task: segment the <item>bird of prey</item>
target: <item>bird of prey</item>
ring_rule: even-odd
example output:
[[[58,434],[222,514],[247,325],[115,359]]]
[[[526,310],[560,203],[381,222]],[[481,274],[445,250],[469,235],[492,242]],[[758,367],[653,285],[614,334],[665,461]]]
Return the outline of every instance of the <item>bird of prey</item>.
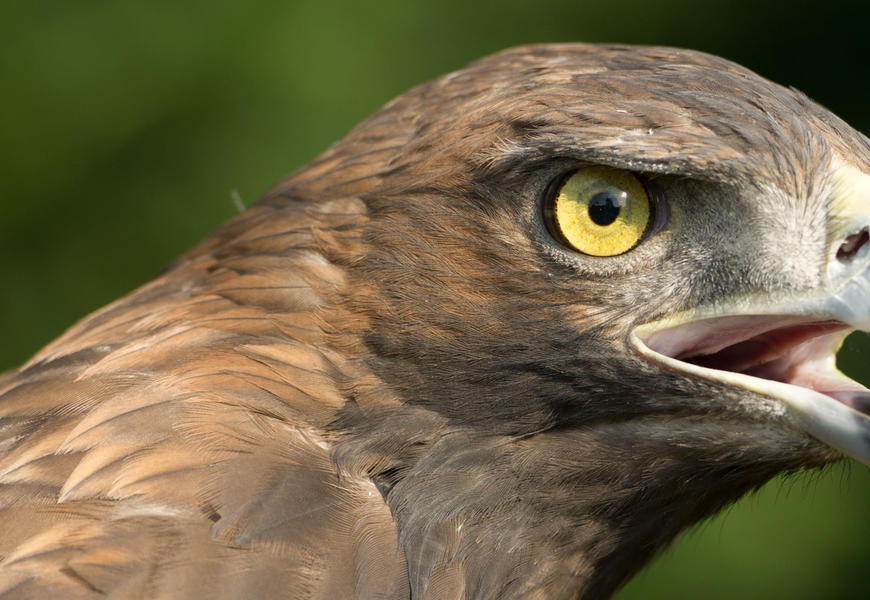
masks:
[[[870,142],[798,91],[782,88],[727,60],[696,52],[659,47],[544,45],[507,50],[411,90],[391,102],[138,290],[85,318],[0,383],[0,598],[589,599],[607,597],[680,532],[776,476],[850,457],[870,463],[870,391],[836,371],[833,355],[847,333],[870,326]]]

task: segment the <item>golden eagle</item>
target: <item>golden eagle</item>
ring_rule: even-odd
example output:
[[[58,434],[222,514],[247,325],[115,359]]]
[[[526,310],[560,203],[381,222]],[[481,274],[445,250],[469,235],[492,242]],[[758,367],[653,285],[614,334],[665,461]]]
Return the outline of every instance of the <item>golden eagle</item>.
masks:
[[[0,598],[589,599],[607,597],[678,533],[779,474],[823,465],[849,455],[870,462],[870,392],[836,371],[833,355],[847,332],[870,328],[870,160],[869,140],[797,91],[782,88],[726,60],[695,52],[658,47],[547,45],[508,49],[396,98],[144,286],[86,318],[0,383]]]

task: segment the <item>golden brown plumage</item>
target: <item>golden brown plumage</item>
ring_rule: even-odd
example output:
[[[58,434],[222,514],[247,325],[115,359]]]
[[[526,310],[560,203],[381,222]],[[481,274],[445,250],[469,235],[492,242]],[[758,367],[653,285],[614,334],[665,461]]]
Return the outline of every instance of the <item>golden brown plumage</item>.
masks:
[[[841,455],[801,430],[778,399],[653,365],[630,348],[629,333],[639,324],[745,292],[773,295],[818,285],[820,258],[826,239],[828,173],[837,160],[867,171],[870,157],[867,140],[809,100],[715,57],[672,49],[566,45],[516,48],[403,94],[184,256],[151,283],[86,318],[0,384],[0,598],[517,598],[592,598],[607,595],[681,530],[779,473],[822,464]],[[594,261],[560,249],[540,225],[539,198],[553,176],[584,164],[605,164],[655,177],[678,215],[665,230],[622,256]],[[755,217],[731,231],[732,217],[753,208]],[[722,239],[760,241],[750,252]],[[786,232],[772,248],[764,231]]]
[[[345,360],[328,347],[316,309],[344,276],[319,255],[310,228],[352,222],[361,207],[350,199],[312,210],[295,204],[282,211],[270,207],[254,208],[180,261],[161,278],[83,321],[38,355],[3,388],[4,440],[15,449],[2,459],[4,501],[2,548],[4,589],[39,592],[47,582],[54,593],[67,597],[116,590],[117,597],[199,595],[203,597],[277,595],[300,598],[309,583],[297,573],[317,568],[307,562],[319,553],[324,532],[332,532],[330,554],[317,558],[320,570],[352,564],[355,558],[353,533],[374,532],[370,552],[378,552],[378,530],[390,532],[394,551],[395,539],[384,503],[369,495],[372,485],[349,476],[340,483],[330,460],[324,428],[343,401],[337,376]],[[284,514],[282,501],[301,493],[302,505]],[[293,543],[282,540],[282,530],[293,529]],[[304,528],[310,528],[313,538],[305,541]]]

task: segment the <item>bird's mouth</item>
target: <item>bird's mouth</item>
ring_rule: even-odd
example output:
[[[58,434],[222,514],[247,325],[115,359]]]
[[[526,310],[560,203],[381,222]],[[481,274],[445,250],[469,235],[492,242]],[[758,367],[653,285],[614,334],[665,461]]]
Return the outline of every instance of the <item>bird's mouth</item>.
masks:
[[[870,465],[870,390],[836,369],[835,356],[844,339],[854,329],[841,321],[802,315],[747,315],[701,316],[688,314],[639,326],[631,333],[631,342],[635,349],[650,362],[668,370],[749,390],[778,400],[802,429],[834,447]]]
[[[854,330],[870,331],[870,175],[837,161],[835,166],[827,233],[829,241],[816,287],[757,291],[720,298],[716,305],[699,307],[633,328],[629,342],[640,355],[659,367],[691,377],[750,391],[775,400],[764,408],[778,412],[803,431],[870,466],[870,390],[839,372],[834,356],[847,335]]]

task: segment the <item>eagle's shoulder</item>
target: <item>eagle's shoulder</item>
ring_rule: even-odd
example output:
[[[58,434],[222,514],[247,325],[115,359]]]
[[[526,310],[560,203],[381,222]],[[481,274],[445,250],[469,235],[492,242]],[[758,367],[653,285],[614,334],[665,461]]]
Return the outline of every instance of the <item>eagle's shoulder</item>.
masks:
[[[0,379],[0,591],[11,596],[52,593],[71,598],[101,593],[127,597],[153,595],[258,596],[302,597],[317,589],[327,597],[347,597],[349,590],[388,585],[404,571],[396,557],[396,536],[390,514],[375,486],[363,477],[334,468],[326,426],[341,403],[342,357],[329,346],[319,312],[329,301],[323,295],[341,286],[342,272],[318,250],[324,236],[337,236],[363,214],[359,203],[350,199],[321,205],[302,202],[263,203],[223,227],[152,282],[81,321],[17,372]],[[355,561],[362,562],[343,579],[323,576]]]

